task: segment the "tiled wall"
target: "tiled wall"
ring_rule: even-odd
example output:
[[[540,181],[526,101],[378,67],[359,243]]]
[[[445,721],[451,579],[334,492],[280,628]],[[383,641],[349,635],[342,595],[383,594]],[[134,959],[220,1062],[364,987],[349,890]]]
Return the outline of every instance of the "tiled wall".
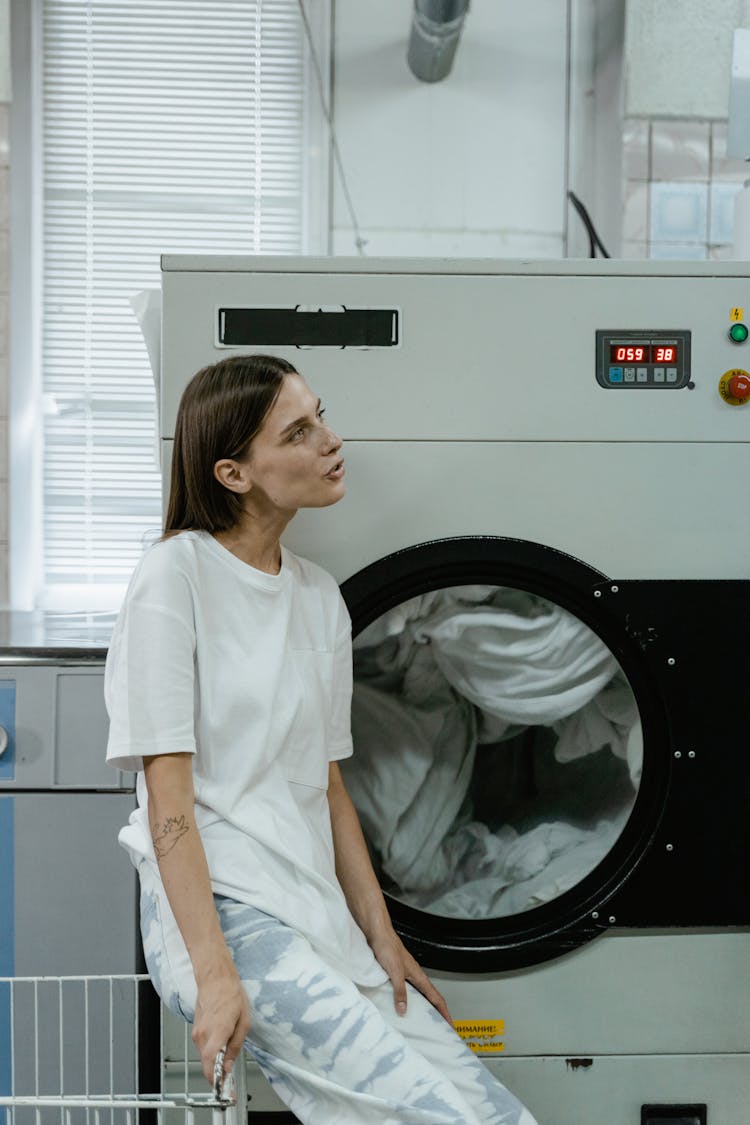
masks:
[[[9,106],[0,102],[0,607],[7,605],[8,595],[8,478],[8,299],[9,277]]]
[[[717,122],[630,119],[624,122],[623,146],[624,199],[622,253],[625,258],[677,259],[715,259],[732,257],[734,195],[750,175],[749,163],[726,156],[726,124]]]

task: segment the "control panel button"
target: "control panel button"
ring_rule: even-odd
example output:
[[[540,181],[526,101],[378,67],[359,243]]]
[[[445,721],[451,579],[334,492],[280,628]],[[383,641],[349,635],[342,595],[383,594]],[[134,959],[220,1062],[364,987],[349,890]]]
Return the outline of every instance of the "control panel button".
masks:
[[[735,398],[742,400],[750,399],[750,376],[743,373],[736,373],[729,378],[728,387],[729,393]]]
[[[635,367],[624,367],[624,382],[629,383],[635,382]]]
[[[654,367],[654,383],[664,383],[665,379],[665,369],[662,367]]]
[[[719,381],[718,388],[720,394],[725,403],[732,406],[744,406],[750,403],[750,372],[736,368],[726,371]]]
[[[642,383],[646,383],[648,380],[648,369],[645,367],[638,367],[636,373],[636,378],[637,382]]]
[[[678,373],[676,368],[666,368],[666,383],[673,383],[677,382]]]
[[[622,383],[623,379],[623,371],[622,367],[616,366],[610,366],[609,371],[609,379],[610,383]]]
[[[735,343],[744,343],[748,338],[750,331],[744,323],[735,323],[730,328],[728,332],[729,338]]]

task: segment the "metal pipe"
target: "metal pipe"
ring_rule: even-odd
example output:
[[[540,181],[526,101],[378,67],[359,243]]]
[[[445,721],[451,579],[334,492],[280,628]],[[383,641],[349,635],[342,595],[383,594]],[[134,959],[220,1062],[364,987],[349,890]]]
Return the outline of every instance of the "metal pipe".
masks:
[[[469,5],[469,0],[415,0],[407,57],[408,64],[415,77],[426,82],[434,82],[445,78],[451,70],[460,35]]]

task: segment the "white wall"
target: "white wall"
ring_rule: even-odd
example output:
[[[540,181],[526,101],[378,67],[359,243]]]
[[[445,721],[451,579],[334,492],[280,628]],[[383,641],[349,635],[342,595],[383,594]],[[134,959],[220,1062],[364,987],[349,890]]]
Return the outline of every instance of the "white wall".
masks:
[[[750,3],[745,0],[641,0],[627,0],[625,110],[628,117],[723,119],[727,117],[734,28],[750,26]]]
[[[567,0],[534,0],[530,3],[472,0],[451,74],[440,83],[423,84],[408,70],[406,55],[412,8],[411,0],[338,0],[335,12],[334,65],[334,119],[352,200],[368,256],[562,257],[566,228],[567,38]],[[352,223],[334,170],[332,253],[356,254]]]
[[[599,235],[611,256],[618,257],[621,250],[622,220],[622,64],[625,18],[625,0],[571,0],[570,88],[568,186],[587,206]],[[569,212],[567,257],[588,257],[589,239],[582,221]]]
[[[0,0],[0,102],[4,103],[10,101],[11,91],[10,41],[10,25],[9,0]]]
[[[9,119],[8,104],[11,94],[9,12],[7,0],[0,0],[0,607],[7,603],[8,507],[8,301],[9,267],[8,239],[9,229],[9,195],[8,150]]]

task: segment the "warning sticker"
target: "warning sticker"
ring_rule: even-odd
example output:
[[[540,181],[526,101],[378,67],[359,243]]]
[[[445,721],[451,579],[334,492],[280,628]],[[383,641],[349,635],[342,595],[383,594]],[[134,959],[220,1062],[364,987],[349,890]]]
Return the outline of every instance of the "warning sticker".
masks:
[[[503,1052],[505,1048],[504,1042],[499,1038],[505,1033],[505,1020],[459,1020],[454,1022],[454,1026],[461,1039],[465,1041],[468,1047],[477,1054],[497,1054]]]
[[[730,320],[735,321],[740,321],[744,320],[744,309],[741,307],[733,307],[730,312]]]

